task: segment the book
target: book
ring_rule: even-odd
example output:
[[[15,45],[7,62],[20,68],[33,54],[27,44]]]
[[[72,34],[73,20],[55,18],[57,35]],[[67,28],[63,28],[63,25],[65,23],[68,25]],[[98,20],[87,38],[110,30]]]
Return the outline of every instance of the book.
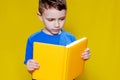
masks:
[[[34,42],[33,55],[33,59],[37,61],[40,65],[40,69],[39,70],[35,70],[32,75],[33,79],[40,80],[72,80],[79,76],[80,75],[81,75],[84,69],[84,61],[81,57],[82,54],[87,47],[87,44],[88,40],[85,36],[84,38],[80,38],[80,39],[73,42],[66,46],[63,46],[51,44],[42,43],[38,42]]]

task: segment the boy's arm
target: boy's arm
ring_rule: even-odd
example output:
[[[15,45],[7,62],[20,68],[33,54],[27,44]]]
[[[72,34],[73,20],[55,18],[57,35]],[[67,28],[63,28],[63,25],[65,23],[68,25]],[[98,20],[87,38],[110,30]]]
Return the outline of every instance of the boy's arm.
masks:
[[[26,51],[24,64],[27,64],[28,60],[32,59],[33,57],[33,43],[31,39],[29,38],[28,38],[26,46]]]

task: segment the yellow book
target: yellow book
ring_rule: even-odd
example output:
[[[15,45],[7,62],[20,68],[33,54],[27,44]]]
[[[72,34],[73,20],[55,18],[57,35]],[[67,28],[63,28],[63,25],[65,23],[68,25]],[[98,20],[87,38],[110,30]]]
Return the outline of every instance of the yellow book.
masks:
[[[40,69],[39,70],[35,70],[32,75],[33,79],[40,80],[72,80],[79,76],[83,71],[84,67],[84,61],[81,57],[82,54],[87,47],[87,38],[85,37],[83,38],[82,38],[73,42],[66,46],[55,45],[51,44],[42,43],[38,42],[34,42],[33,59],[39,62],[40,66]]]

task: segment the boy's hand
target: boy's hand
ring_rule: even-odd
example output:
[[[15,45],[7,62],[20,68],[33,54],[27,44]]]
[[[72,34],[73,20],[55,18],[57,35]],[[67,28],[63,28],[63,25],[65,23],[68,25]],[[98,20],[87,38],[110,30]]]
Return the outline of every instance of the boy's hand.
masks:
[[[37,61],[36,61],[32,59],[30,59],[29,61],[28,59],[27,66],[27,70],[32,73],[34,70],[39,69],[40,66]]]
[[[90,49],[89,48],[85,49],[85,50],[82,55],[81,57],[85,60],[88,60],[89,59],[91,54],[90,53]]]

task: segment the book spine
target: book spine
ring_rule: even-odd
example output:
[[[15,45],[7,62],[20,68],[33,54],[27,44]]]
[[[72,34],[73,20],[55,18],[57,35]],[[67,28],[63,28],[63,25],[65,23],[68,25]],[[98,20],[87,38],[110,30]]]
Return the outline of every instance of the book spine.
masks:
[[[65,53],[64,58],[64,63],[63,61],[64,65],[64,67],[63,70],[64,68],[63,73],[63,79],[61,80],[67,80],[67,66],[68,62],[67,64],[68,58],[68,49],[65,47],[64,51],[65,51],[64,55]]]

